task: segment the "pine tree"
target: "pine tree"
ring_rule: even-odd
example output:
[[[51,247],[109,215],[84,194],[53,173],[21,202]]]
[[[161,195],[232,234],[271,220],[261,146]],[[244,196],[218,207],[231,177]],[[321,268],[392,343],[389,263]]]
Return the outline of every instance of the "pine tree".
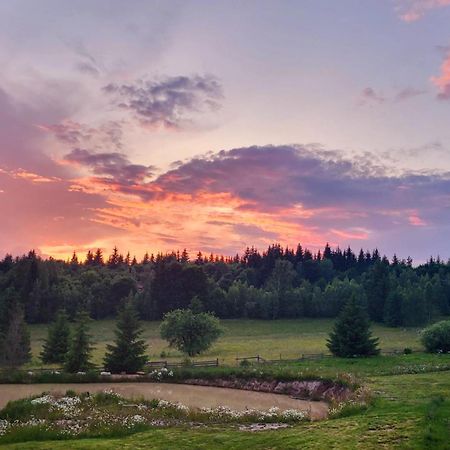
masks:
[[[77,255],[75,251],[74,251],[71,259],[70,262],[71,265],[77,267],[79,263]]]
[[[23,310],[18,303],[15,303],[9,314],[9,323],[5,331],[0,337],[0,364],[6,367],[13,368],[17,367],[27,362],[31,359],[30,337],[25,323]]]
[[[402,302],[403,298],[398,288],[394,287],[389,293],[386,299],[384,307],[384,323],[389,326],[395,327],[401,325],[403,321],[402,312]]]
[[[150,258],[148,252],[146,252],[143,258],[142,263],[144,265],[149,263],[150,262]]]
[[[85,265],[90,266],[92,266],[94,262],[94,256],[90,250],[87,253],[85,261]]]
[[[93,259],[93,264],[98,266],[102,266],[104,265],[102,249],[98,248]]]
[[[117,267],[119,254],[117,247],[116,246],[113,248],[113,252],[110,256],[108,260],[108,265],[110,268],[114,268]]]
[[[90,362],[90,358],[92,350],[93,349],[90,340],[90,336],[88,333],[89,326],[88,328],[89,316],[85,311],[77,314],[75,326],[69,342],[69,346],[65,361],[65,370],[71,373],[75,373],[79,371],[84,371],[88,370],[93,366]]]
[[[107,352],[104,359],[105,369],[115,373],[119,373],[123,372],[130,373],[134,373],[142,369],[147,359],[145,352],[147,347],[145,341],[140,338],[142,331],[139,321],[137,312],[133,304],[131,294],[124,307],[118,316],[115,334],[116,337],[113,345],[107,345]]]
[[[43,349],[41,353],[41,358],[44,363],[64,363],[66,355],[68,351],[69,339],[70,334],[68,317],[65,311],[60,311],[56,316],[55,321],[50,326],[48,330],[48,336],[43,346]]]
[[[358,300],[357,295],[352,295],[344,307],[335,324],[334,329],[327,341],[327,346],[333,355],[341,357],[368,356],[379,354],[378,343],[378,338],[371,338],[370,325],[367,313],[365,309]]]

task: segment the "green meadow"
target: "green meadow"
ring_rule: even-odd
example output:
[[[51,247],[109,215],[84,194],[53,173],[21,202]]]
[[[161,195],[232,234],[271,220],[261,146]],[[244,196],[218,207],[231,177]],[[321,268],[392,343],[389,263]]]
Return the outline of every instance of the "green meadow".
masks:
[[[10,450],[80,449],[104,449],[207,450],[214,449],[249,450],[340,449],[344,450],[361,449],[367,450],[388,449],[424,449],[435,450],[450,449],[450,354],[432,355],[423,353],[419,339],[421,330],[414,328],[391,328],[375,325],[372,332],[378,337],[383,351],[402,350],[407,347],[416,350],[413,354],[350,359],[328,358],[260,367],[273,373],[294,372],[329,377],[351,374],[372,391],[374,399],[367,409],[357,410],[340,417],[314,422],[301,423],[285,429],[256,432],[240,431],[236,425],[212,424],[206,428],[191,427],[185,424],[166,428],[155,428],[135,433],[95,438],[51,440],[30,436],[13,442],[0,439],[0,447]],[[199,369],[199,375],[209,371],[218,375],[234,370],[225,366],[236,366],[235,357],[259,355],[268,358],[295,358],[302,354],[326,352],[325,340],[333,324],[332,320],[305,320],[272,321],[230,320],[222,322],[225,332],[216,344],[199,359],[218,358],[222,363],[220,368]],[[165,354],[164,359],[178,360],[183,357],[159,338],[159,322],[145,322],[144,327],[151,359],[161,359],[161,354]],[[114,321],[91,322],[91,332],[95,345],[94,360],[100,365],[106,344],[113,339]],[[32,366],[39,365],[38,355],[46,334],[46,326],[34,324],[31,328],[33,348]]]
[[[429,355],[418,353],[413,355],[393,356],[381,356],[371,359],[340,360],[332,358],[322,361],[311,361],[291,364],[285,369],[294,370],[302,369],[309,372],[340,373],[345,369],[349,373],[357,373],[363,383],[372,390],[375,400],[368,408],[342,417],[308,423],[302,423],[286,429],[257,432],[240,431],[236,426],[211,424],[208,428],[193,428],[185,424],[168,428],[157,428],[129,435],[85,439],[49,440],[33,439],[28,436],[21,441],[18,435],[16,443],[6,443],[1,447],[9,450],[80,449],[152,449],[162,450],[181,449],[186,450],[233,449],[286,450],[309,449],[313,450],[340,449],[344,450],[361,449],[367,450],[388,449],[417,449],[444,450],[450,448],[450,430],[449,426],[450,408],[450,355]]]
[[[288,359],[298,357],[302,354],[315,353],[327,353],[326,342],[327,336],[333,326],[334,320],[330,319],[308,319],[267,321],[237,319],[239,320],[222,320],[224,333],[210,350],[203,354],[200,359],[207,359],[218,358],[221,363],[234,365],[236,357],[260,355],[268,359],[275,359],[280,357]],[[391,328],[380,325],[374,325],[372,329],[375,336],[379,337],[381,350],[385,351],[402,350],[407,347],[416,350],[421,350],[421,346],[419,338],[420,328]],[[182,355],[174,349],[168,347],[166,342],[159,337],[159,328],[160,322],[143,322],[144,336],[149,346],[148,354],[151,360],[165,359],[170,360],[179,360],[183,359]],[[106,345],[114,339],[114,320],[91,321],[91,333],[95,348],[93,355],[94,363],[101,364]],[[47,331],[47,325],[30,325],[32,344],[33,360],[29,365],[35,367],[40,365],[39,356]]]

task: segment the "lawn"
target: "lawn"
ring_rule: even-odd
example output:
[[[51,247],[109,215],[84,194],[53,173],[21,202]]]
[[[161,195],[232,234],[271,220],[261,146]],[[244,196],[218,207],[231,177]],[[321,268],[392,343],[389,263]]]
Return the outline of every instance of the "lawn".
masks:
[[[212,425],[206,429],[189,427],[182,425],[164,429],[157,428],[123,437],[37,442],[23,442],[4,446],[5,449],[65,449],[154,449],[160,450],[183,449],[246,449],[274,450],[307,449],[365,449],[424,449],[437,450],[450,449],[450,355],[431,355],[419,352],[413,354],[356,359],[327,358],[269,367],[261,370],[284,371],[333,377],[344,372],[354,374],[373,391],[376,400],[367,410],[345,417],[297,425],[287,429],[254,433],[240,431],[231,426]],[[226,331],[220,339],[202,358],[219,358],[223,364],[235,365],[235,357],[260,354],[266,358],[294,358],[302,354],[326,352],[325,340],[333,324],[333,320],[313,319],[271,321],[231,320],[222,321]],[[398,329],[375,325],[373,329],[374,335],[380,338],[381,348],[386,351],[408,347],[420,351],[419,328]],[[164,359],[180,359],[181,355],[159,338],[158,322],[148,322],[144,324],[146,338],[150,346],[149,354],[152,359],[161,359],[161,352],[166,352]],[[91,331],[96,346],[95,361],[100,364],[106,344],[113,339],[114,321],[92,322]],[[46,326],[36,325],[31,327],[34,360],[31,365],[38,365],[38,355],[46,334]],[[222,366],[218,368],[201,370],[221,372],[229,370]]]
[[[244,432],[225,426],[212,426],[207,429],[193,429],[184,425],[165,429],[155,429],[125,437],[35,442],[23,442],[16,444],[5,445],[4,449],[67,449],[156,449],[160,450],[179,449],[235,449],[287,450],[294,449],[341,449],[345,450],[358,449],[418,449],[441,450],[450,449],[450,432],[448,418],[450,414],[450,377],[448,371],[430,373],[368,377],[366,381],[377,397],[374,403],[368,410],[346,417],[302,424],[287,429],[254,433]],[[386,359],[385,366],[398,363],[390,357],[380,357]],[[450,363],[450,358],[446,354],[443,359]]]
[[[225,331],[223,335],[210,350],[201,356],[206,359],[217,358],[224,364],[234,364],[236,357],[259,355],[269,359],[282,358],[297,358],[303,353],[327,353],[326,339],[333,325],[334,321],[330,319],[308,319],[267,321],[257,320],[241,320],[222,320]],[[419,338],[419,328],[391,328],[379,325],[373,325],[373,334],[380,338],[380,345],[383,351],[395,350],[407,347],[414,349],[421,349]],[[159,322],[144,322],[144,336],[149,345],[148,353],[151,359],[182,359],[182,355],[175,350],[168,347],[166,342],[159,337]],[[114,321],[108,320],[91,322],[91,332],[95,345],[94,362],[100,364],[106,348],[106,344],[111,342],[114,336]],[[32,342],[33,360],[30,365],[34,367],[40,364],[38,357],[44,340],[46,336],[46,325],[30,325]]]

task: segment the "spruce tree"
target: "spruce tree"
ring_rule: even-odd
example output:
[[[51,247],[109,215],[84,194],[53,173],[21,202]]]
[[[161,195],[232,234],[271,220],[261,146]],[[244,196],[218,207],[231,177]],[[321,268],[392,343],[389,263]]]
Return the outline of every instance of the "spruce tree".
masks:
[[[327,346],[333,355],[341,357],[368,356],[376,355],[379,353],[378,344],[378,338],[372,338],[370,330],[370,324],[366,310],[358,300],[357,295],[352,295],[344,307],[335,324],[333,332],[331,332],[327,342]]]
[[[77,313],[76,321],[73,332],[70,339],[69,346],[65,361],[65,371],[72,373],[89,370],[92,366],[90,359],[92,350],[91,339],[90,335],[88,334],[89,328],[88,323],[90,319],[86,312]]]
[[[64,363],[68,351],[70,331],[68,317],[64,310],[57,313],[54,323],[53,321],[48,330],[48,336],[43,346],[43,349],[41,353],[41,358],[43,363]]]
[[[147,347],[145,341],[140,338],[142,331],[139,321],[138,314],[133,304],[131,294],[118,316],[115,334],[116,338],[114,344],[107,344],[107,352],[104,359],[105,369],[114,373],[119,373],[123,372],[130,373],[134,373],[142,369],[147,360],[145,353]]]
[[[9,323],[5,331],[0,336],[0,364],[6,367],[13,368],[20,366],[27,362],[31,359],[30,337],[24,318],[24,314],[23,310],[18,303],[15,303],[9,314]]]

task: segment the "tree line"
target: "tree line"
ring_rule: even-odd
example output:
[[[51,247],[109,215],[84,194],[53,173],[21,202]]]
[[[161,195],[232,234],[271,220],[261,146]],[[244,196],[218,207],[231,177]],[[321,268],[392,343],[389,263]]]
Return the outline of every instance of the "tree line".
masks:
[[[27,323],[46,323],[53,320],[59,310],[64,309],[71,320],[81,311],[86,311],[92,319],[115,317],[129,294],[141,320],[159,320],[169,311],[191,308],[199,312],[210,312],[221,318],[245,318],[268,319],[311,317],[336,317],[350,297],[357,296],[365,306],[371,320],[393,326],[420,326],[439,316],[450,314],[450,263],[432,258],[415,268],[411,259],[400,260],[396,255],[390,260],[376,250],[354,253],[350,247],[345,250],[333,249],[327,244],[323,250],[313,253],[299,244],[294,250],[275,243],[262,252],[248,247],[242,255],[231,257],[198,254],[191,258],[186,250],[165,254],[145,255],[141,262],[128,254],[124,256],[115,248],[107,258],[101,250],[91,251],[81,260],[75,253],[69,261],[41,258],[33,251],[19,257],[5,256],[0,262],[0,335],[6,336],[12,318],[22,315]],[[19,330],[9,330],[17,334]]]

